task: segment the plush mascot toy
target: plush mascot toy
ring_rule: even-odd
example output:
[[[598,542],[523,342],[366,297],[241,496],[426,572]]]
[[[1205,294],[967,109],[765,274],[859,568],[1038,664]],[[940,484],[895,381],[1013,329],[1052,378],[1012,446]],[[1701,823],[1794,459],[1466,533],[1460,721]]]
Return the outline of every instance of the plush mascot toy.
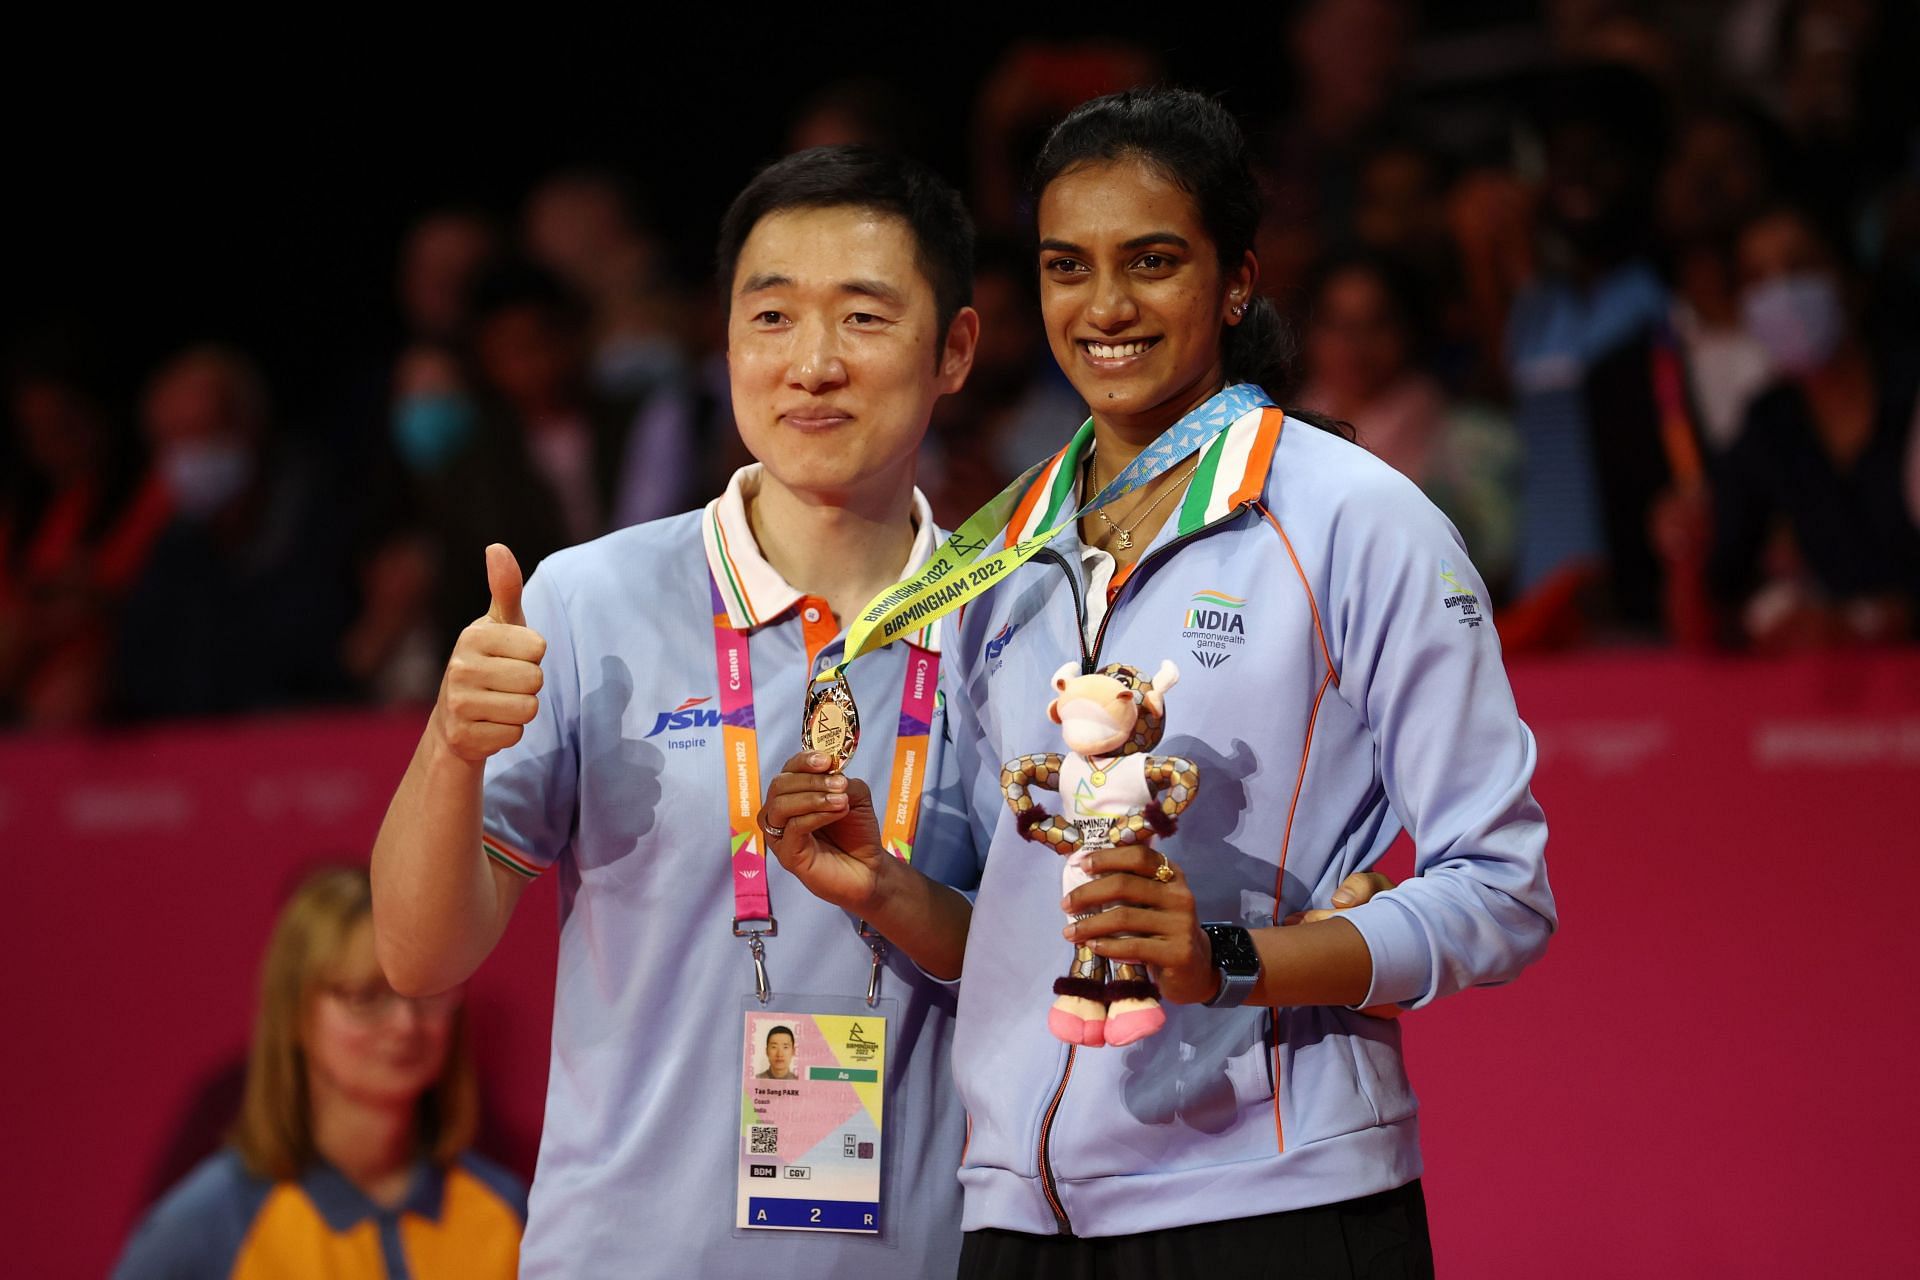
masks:
[[[1063,894],[1091,880],[1084,866],[1092,851],[1117,845],[1144,844],[1172,832],[1179,815],[1192,801],[1198,786],[1197,768],[1187,759],[1146,754],[1162,740],[1166,693],[1179,679],[1175,664],[1165,660],[1150,682],[1139,669],[1116,662],[1093,674],[1079,674],[1079,663],[1067,663],[1055,673],[1049,715],[1060,726],[1069,754],[1026,755],[1006,764],[1001,773],[1002,789],[1024,836],[1065,856]],[[1055,981],[1048,1028],[1062,1041],[1080,1046],[1125,1045],[1155,1032],[1165,1024],[1165,1014],[1145,966],[1117,961],[1111,964],[1083,943],[1077,947],[1068,975]],[[1050,814],[1033,800],[1033,788],[1057,791],[1062,799],[1062,814]]]

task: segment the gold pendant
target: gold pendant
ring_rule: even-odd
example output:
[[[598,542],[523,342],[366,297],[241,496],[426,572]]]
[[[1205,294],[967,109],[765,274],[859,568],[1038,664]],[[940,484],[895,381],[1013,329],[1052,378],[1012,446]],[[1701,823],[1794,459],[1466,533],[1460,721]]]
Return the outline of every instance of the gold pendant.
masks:
[[[802,744],[805,749],[829,755],[832,767],[840,768],[850,759],[856,749],[859,731],[858,713],[847,681],[843,676],[825,684],[815,684],[809,691],[803,722]]]
[[[1129,531],[1123,529],[1119,531],[1116,544],[1119,549],[1124,550],[1130,549],[1132,545],[1132,538]]]
[[[1093,785],[1098,786],[1104,785],[1107,779],[1106,773],[1102,770],[1096,770],[1091,773],[1090,778]]]

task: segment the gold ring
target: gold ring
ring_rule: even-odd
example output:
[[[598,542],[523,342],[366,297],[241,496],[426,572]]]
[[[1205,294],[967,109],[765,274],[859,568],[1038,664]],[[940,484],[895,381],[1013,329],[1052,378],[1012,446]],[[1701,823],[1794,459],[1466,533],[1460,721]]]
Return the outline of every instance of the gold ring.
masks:
[[[1170,862],[1164,853],[1156,850],[1160,858],[1160,866],[1153,872],[1153,878],[1158,882],[1163,884],[1171,882],[1176,876]]]

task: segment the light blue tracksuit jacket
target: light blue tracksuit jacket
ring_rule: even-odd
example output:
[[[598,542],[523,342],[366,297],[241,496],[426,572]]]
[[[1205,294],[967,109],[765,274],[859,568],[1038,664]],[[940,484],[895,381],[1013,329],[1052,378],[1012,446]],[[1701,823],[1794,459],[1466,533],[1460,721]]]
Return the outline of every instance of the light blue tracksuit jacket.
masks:
[[[1544,865],[1545,820],[1529,789],[1536,744],[1516,711],[1482,585],[1454,529],[1413,484],[1359,447],[1271,410],[1254,410],[1207,447],[1182,505],[1117,589],[1093,643],[1083,637],[1085,583],[1071,532],[960,617],[947,646],[950,730],[960,779],[936,828],[970,839],[981,877],[961,988],[953,1073],[971,1123],[962,1169],[966,1227],[1102,1237],[1331,1203],[1400,1186],[1421,1174],[1415,1099],[1402,1064],[1401,1024],[1334,1007],[1214,1009],[1171,1005],[1165,1029],[1127,1048],[1068,1048],[1046,1028],[1052,981],[1068,971],[1058,856],[1021,838],[998,784],[1001,764],[1021,754],[1065,749],[1047,713],[1051,675],[1066,660],[1179,665],[1160,751],[1198,762],[1199,796],[1160,847],[1185,871],[1205,918],[1268,926],[1294,910],[1325,906],[1345,875],[1373,866],[1404,825],[1414,836],[1419,876],[1343,916],[1365,936],[1375,977],[1365,1002],[1416,1006],[1471,986],[1506,982],[1542,953],[1556,920]],[[1078,463],[1092,433],[1085,428],[1029,489],[1007,532],[1023,538],[1071,514]]]

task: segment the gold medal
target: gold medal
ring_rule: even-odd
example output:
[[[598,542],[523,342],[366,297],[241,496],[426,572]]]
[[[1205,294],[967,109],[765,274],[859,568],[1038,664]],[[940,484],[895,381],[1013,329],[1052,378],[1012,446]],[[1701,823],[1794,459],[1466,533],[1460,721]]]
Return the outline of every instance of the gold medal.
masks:
[[[843,676],[828,683],[814,685],[809,692],[803,723],[802,745],[805,749],[828,755],[835,769],[845,765],[856,749],[859,731],[858,713],[850,688]]]

